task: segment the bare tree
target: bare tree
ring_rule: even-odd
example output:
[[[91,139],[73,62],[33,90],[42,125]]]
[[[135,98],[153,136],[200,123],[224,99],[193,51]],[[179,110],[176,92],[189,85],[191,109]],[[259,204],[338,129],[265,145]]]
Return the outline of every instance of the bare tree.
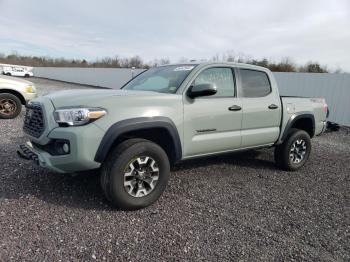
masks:
[[[310,61],[305,65],[306,66],[300,67],[300,72],[317,73],[327,73],[328,71],[326,67],[325,66],[321,66],[319,63]]]
[[[170,62],[170,58],[165,58],[155,59],[151,62],[145,64],[140,56],[126,57],[122,58],[118,56],[99,58],[92,62],[90,62],[85,59],[73,59],[44,57],[32,56],[21,56],[15,51],[8,55],[0,53],[0,63],[9,64],[15,64],[28,66],[61,67],[78,67],[123,68],[147,68],[171,63]],[[261,59],[254,59],[250,56],[243,53],[235,53],[232,49],[220,55],[218,52],[209,61],[219,61],[238,62],[256,65],[266,67],[273,71],[284,72],[306,72],[323,73],[328,72],[327,67],[311,61],[302,66],[297,66],[290,57],[282,58],[278,63],[265,58]],[[186,63],[193,60],[182,57],[179,61],[179,63]],[[339,68],[334,72],[339,73],[343,71]]]

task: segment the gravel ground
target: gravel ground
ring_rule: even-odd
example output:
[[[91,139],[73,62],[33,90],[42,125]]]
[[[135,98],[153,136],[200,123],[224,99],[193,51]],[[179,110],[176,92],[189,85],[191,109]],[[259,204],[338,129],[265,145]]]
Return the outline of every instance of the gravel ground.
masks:
[[[268,149],[201,160],[184,162],[173,169],[169,185],[164,194],[153,206],[140,211],[126,212],[112,209],[102,196],[97,174],[61,175],[48,172],[28,161],[19,159],[16,154],[17,145],[26,140],[21,130],[23,114],[15,120],[0,120],[0,157],[1,161],[0,184],[0,260],[66,261],[70,260],[149,261],[181,260],[190,261],[204,260],[208,261],[234,261],[238,260],[253,261],[270,260],[346,261],[350,261],[350,130],[343,128],[338,132],[326,134],[313,140],[313,151],[306,167],[297,172],[284,172],[276,169],[273,163],[273,149]],[[41,93],[72,88],[81,88],[81,86],[33,78]]]

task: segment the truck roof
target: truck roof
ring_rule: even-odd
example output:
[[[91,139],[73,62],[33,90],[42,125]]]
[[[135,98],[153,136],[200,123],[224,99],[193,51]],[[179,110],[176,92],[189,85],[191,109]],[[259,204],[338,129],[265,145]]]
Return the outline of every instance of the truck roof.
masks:
[[[270,71],[269,69],[261,66],[254,65],[242,63],[230,62],[219,62],[221,61],[214,62],[210,62],[204,61],[206,62],[198,61],[190,61],[192,62],[182,63],[178,63],[163,65],[164,66],[171,65],[180,66],[191,65],[203,67],[208,66],[232,66],[236,67],[249,69],[263,71]]]

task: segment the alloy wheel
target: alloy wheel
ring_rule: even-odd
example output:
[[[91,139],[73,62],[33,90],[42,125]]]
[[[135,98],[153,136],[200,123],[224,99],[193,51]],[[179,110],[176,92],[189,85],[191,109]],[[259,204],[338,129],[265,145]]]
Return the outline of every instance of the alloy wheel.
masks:
[[[294,164],[298,164],[304,160],[307,150],[306,142],[302,139],[297,139],[292,145],[290,149],[290,155],[289,153],[290,161]]]
[[[128,194],[134,197],[143,197],[150,194],[154,189],[158,182],[159,178],[159,168],[157,162],[152,158],[148,156],[142,156],[134,159],[129,162],[124,171],[124,188]]]
[[[4,99],[0,100],[0,112],[1,114],[9,116],[13,114],[17,110],[17,106],[15,101],[11,99]]]

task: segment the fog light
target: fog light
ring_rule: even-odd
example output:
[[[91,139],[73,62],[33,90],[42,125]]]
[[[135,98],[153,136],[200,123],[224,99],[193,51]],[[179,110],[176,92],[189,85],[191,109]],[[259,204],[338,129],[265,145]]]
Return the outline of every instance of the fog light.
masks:
[[[64,143],[62,147],[63,151],[67,154],[69,153],[69,145],[66,143]]]
[[[70,153],[70,144],[68,140],[55,140],[53,144],[53,155],[65,155]]]

